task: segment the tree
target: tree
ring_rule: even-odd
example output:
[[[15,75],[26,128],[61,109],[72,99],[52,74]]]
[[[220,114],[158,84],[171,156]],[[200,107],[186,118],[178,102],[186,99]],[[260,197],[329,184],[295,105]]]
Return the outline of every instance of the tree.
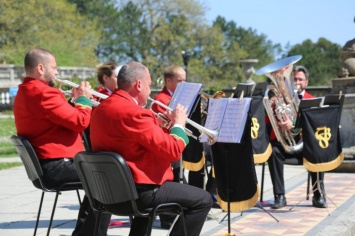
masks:
[[[217,18],[216,23],[212,26],[207,25],[205,19],[205,7],[197,0],[121,0],[114,4],[111,0],[68,0],[76,5],[79,12],[91,19],[97,19],[102,32],[102,38],[96,48],[96,52],[101,61],[114,60],[121,64],[132,60],[141,62],[149,68],[154,83],[160,78],[165,67],[172,64],[183,65],[182,51],[188,52],[190,56],[187,81],[203,83],[205,88],[221,89],[234,86],[245,79],[239,61],[248,57],[258,58],[262,63],[271,61],[273,52],[278,49],[278,45],[274,45],[263,35],[257,35],[255,31],[236,27],[235,22],[227,22],[221,17]],[[100,12],[96,9],[100,4]]]
[[[53,1],[39,0],[18,1],[16,0],[1,0],[0,11],[0,61],[4,63],[19,64],[23,64],[23,59],[26,52],[33,47],[40,47],[48,49],[54,53],[56,57],[58,66],[84,66],[93,67],[97,62],[97,58],[94,53],[95,46],[98,44],[99,33],[95,30],[95,21],[89,21],[76,12],[75,7],[64,0]]]
[[[302,59],[297,63],[304,65],[308,69],[310,74],[310,78],[309,85],[331,85],[331,79],[337,78],[337,75],[340,69],[342,64],[340,58],[341,49],[340,45],[332,43],[324,38],[319,38],[318,42],[314,43],[310,40],[306,40],[301,43],[296,45],[291,48],[287,54],[287,56],[302,55]]]

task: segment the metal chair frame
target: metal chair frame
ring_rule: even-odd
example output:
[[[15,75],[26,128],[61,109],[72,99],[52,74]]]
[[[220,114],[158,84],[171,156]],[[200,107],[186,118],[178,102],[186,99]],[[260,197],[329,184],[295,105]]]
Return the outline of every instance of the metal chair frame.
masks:
[[[138,198],[137,190],[130,170],[126,162],[122,156],[116,153],[110,152],[91,152],[87,151],[78,153],[74,158],[74,162],[83,186],[85,193],[88,198],[92,208],[98,212],[95,227],[95,235],[99,235],[99,224],[102,213],[110,213],[114,215],[134,217],[144,217],[149,219],[147,235],[150,236],[155,217],[160,214],[167,214],[179,216],[184,231],[184,235],[187,235],[186,231],[185,222],[184,211],[180,204],[176,203],[169,203],[161,204],[152,208],[142,210],[138,208],[136,201]]]
[[[13,144],[25,167],[28,177],[36,188],[42,190],[41,198],[37,215],[36,226],[35,224],[34,235],[36,235],[43,203],[44,195],[47,192],[52,192],[56,194],[52,210],[47,232],[47,236],[50,234],[52,224],[57,203],[59,194],[64,191],[71,191],[75,190],[77,193],[79,204],[81,204],[81,200],[79,192],[79,189],[82,189],[82,185],[81,182],[70,182],[59,185],[60,186],[50,187],[45,183],[44,179],[44,175],[38,158],[32,146],[26,138],[19,136],[14,135],[10,138]]]

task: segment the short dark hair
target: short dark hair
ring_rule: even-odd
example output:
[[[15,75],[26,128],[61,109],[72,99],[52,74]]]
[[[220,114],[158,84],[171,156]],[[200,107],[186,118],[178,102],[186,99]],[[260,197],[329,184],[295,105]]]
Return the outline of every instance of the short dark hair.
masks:
[[[103,79],[104,75],[111,77],[113,72],[112,71],[116,69],[118,67],[118,63],[114,62],[107,62],[102,64],[101,64],[97,71],[97,78],[100,84],[103,85],[104,85],[104,83]]]
[[[298,71],[298,72],[300,71],[304,73],[306,77],[307,81],[309,77],[309,73],[307,69],[307,68],[301,65],[296,65],[295,67],[294,65],[293,72]]]
[[[48,50],[41,48],[32,48],[34,49],[30,49],[27,53],[24,60],[24,65],[26,73],[31,73],[35,67],[39,64],[43,64],[45,65],[47,61],[49,55],[51,55],[54,57],[53,53]]]

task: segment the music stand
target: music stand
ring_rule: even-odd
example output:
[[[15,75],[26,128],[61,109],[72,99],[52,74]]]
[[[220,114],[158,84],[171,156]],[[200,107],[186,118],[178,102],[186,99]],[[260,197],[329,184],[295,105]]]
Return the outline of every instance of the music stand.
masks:
[[[318,97],[319,98],[303,99],[301,100],[299,106],[299,110],[297,115],[297,119],[295,127],[297,128],[301,128],[300,125],[300,118],[302,113],[302,109],[315,107],[319,107],[321,106],[322,98]]]
[[[169,103],[169,107],[173,109],[175,109],[176,105],[179,103],[185,107],[187,108],[188,117],[191,118],[193,114],[196,110],[198,107],[200,103],[200,96],[199,94],[202,88],[202,84],[198,83],[192,83],[187,82],[183,83],[178,84],[174,93]],[[179,163],[180,165],[179,181],[180,183],[184,183],[183,169],[182,157],[181,155]],[[197,136],[193,135],[189,135],[196,139],[197,139]]]
[[[330,94],[325,96],[323,100],[321,105],[323,106],[327,106],[338,105],[340,106],[340,110],[342,111],[342,109],[345,97],[343,93],[342,95],[341,93],[339,94]]]
[[[262,95],[262,97],[265,93],[266,89],[268,85],[268,83],[266,82],[259,82],[261,83],[257,83],[255,86],[255,87],[252,92],[252,96],[257,96]]]
[[[340,111],[341,113],[342,103],[344,99],[342,95],[329,95],[328,94],[327,99],[318,98],[301,100],[300,107],[299,105],[299,110],[296,127],[301,128],[300,119],[304,110],[307,109],[309,112],[309,109],[315,108],[316,109],[320,109],[325,108],[329,106],[340,107]],[[327,198],[337,207],[335,203],[328,197],[327,197],[322,188],[321,184],[321,180],[319,178],[319,172],[321,171],[312,171],[317,173],[316,181],[315,182],[312,187],[313,193],[317,190],[319,191],[321,197],[325,197]],[[302,201],[301,199],[299,202],[298,202],[293,206],[289,209],[290,211]],[[310,193],[309,191],[306,197],[308,199]],[[340,122],[340,118],[339,116],[339,120]],[[315,189],[313,188],[316,187]]]
[[[240,98],[242,94],[243,96],[244,97],[250,97],[252,96],[252,92],[255,85],[254,83],[239,83],[236,88],[234,92],[234,94],[233,98]]]

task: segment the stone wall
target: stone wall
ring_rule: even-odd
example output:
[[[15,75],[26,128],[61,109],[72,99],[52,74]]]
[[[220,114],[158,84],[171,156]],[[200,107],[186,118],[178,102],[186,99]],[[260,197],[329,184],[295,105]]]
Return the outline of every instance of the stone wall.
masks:
[[[22,78],[25,76],[24,70],[24,66],[8,65],[0,65],[0,88],[9,88],[13,86],[16,86],[21,83]],[[92,78],[96,77],[96,68],[78,67],[58,67],[59,77],[59,78],[64,79],[68,79],[77,78],[85,80],[85,79]]]

